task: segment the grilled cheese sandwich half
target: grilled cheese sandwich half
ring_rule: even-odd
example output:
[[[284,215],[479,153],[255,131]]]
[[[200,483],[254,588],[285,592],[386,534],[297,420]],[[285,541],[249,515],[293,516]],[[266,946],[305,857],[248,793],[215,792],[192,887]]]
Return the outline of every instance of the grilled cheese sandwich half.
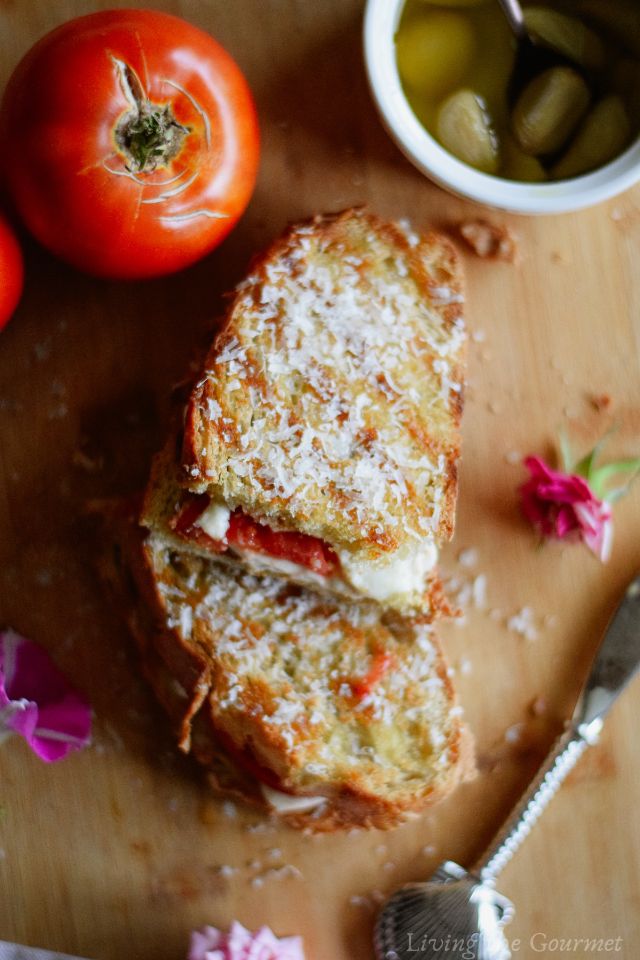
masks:
[[[390,607],[430,612],[438,548],[453,532],[465,346],[460,269],[450,242],[437,234],[418,236],[403,225],[383,222],[367,212],[352,210],[294,226],[261,257],[235,293],[225,320],[187,405],[182,455],[183,481],[192,498],[180,504],[173,529],[200,550],[230,552],[250,566],[310,583],[320,577],[329,590],[374,599]]]
[[[107,561],[107,577],[128,591],[129,622],[140,647],[145,672],[172,719],[180,746],[204,764],[217,791],[240,797],[300,827],[323,830],[355,826],[391,827],[448,794],[474,768],[469,738],[461,722],[441,649],[429,624],[388,611],[371,602],[337,601],[269,577],[257,577],[238,567],[176,551],[154,535],[145,536],[134,520],[117,517],[117,545]]]
[[[277,576],[315,591],[352,599],[363,599],[362,592],[346,579],[343,569],[332,550],[323,542],[299,533],[279,532],[249,519],[240,508],[232,512],[229,507],[211,501],[207,494],[193,494],[185,490],[181,483],[181,472],[177,463],[176,440],[173,436],[163,450],[155,457],[143,501],[142,524],[175,550],[210,558],[214,556],[222,564],[240,565],[253,574]],[[451,612],[436,569],[434,568],[421,578],[422,600],[428,604],[428,619]]]

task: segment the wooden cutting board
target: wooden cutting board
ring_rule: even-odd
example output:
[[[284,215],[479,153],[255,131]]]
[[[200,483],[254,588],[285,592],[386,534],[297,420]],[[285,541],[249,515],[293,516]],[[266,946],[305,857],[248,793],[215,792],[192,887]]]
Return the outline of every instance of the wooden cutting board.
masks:
[[[640,562],[640,486],[617,508],[613,559],[604,568],[579,547],[539,547],[518,513],[516,489],[523,477],[519,454],[548,453],[563,426],[582,452],[614,425],[609,453],[627,456],[640,451],[640,270],[640,189],[579,215],[540,219],[494,216],[518,232],[521,264],[488,264],[465,254],[472,338],[457,535],[443,562],[446,573],[476,587],[466,623],[441,628],[464,707],[478,742],[479,777],[431,814],[394,832],[309,837],[278,829],[210,798],[197,770],[173,750],[166,723],[139,678],[129,638],[94,580],[92,550],[77,517],[86,499],[138,489],[164,428],[169,390],[207,343],[223,291],[239,279],[250,256],[293,218],[364,202],[382,214],[447,228],[478,209],[439,190],[414,171],[384,134],[368,95],[361,60],[361,4],[355,0],[182,0],[157,0],[155,7],[182,15],[217,36],[244,68],[257,98],[263,133],[262,173],[250,210],[224,247],[182,275],[143,284],[116,284],[85,278],[27,244],[27,290],[17,315],[0,337],[0,620],[44,644],[95,705],[94,746],[53,767],[43,765],[16,739],[0,749],[0,937],[103,960],[174,960],[185,956],[189,930],[205,923],[271,924],[278,933],[303,933],[309,960],[369,958],[373,901],[405,881],[425,877],[444,856],[469,864],[480,852],[541,760],[569,712],[612,605]],[[637,687],[615,708],[600,745],[586,756],[502,879],[501,888],[519,907],[511,932],[515,956],[594,956],[588,945],[556,942],[600,937],[618,957],[635,958],[640,937],[640,765],[636,754],[640,709]],[[0,4],[0,84],[36,38],[70,16],[120,4],[85,0],[3,0]],[[523,607],[531,610],[529,639],[516,631]],[[473,566],[459,564],[459,554],[477,550]],[[611,405],[598,411],[593,399],[607,395]]]

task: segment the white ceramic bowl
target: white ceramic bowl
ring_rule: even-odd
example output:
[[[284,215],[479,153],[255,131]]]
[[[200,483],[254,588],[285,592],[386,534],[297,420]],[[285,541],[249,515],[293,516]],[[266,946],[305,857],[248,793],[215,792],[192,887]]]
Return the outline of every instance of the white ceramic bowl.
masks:
[[[367,0],[364,25],[365,59],[370,87],[385,126],[400,148],[416,167],[439,185],[456,194],[490,206],[524,214],[554,214],[591,206],[625,190],[640,180],[640,138],[615,160],[593,172],[570,180],[541,184],[519,183],[479,172],[457,159],[440,145],[425,129],[414,114],[403,91],[397,67],[394,39],[400,17],[406,0]]]

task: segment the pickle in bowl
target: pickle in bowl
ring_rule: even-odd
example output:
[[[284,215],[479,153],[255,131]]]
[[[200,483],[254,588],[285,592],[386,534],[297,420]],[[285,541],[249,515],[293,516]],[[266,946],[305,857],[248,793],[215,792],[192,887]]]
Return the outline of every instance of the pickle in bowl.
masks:
[[[499,161],[498,141],[488,113],[486,104],[478,94],[469,89],[461,89],[445,100],[440,109],[437,120],[437,134],[440,141],[454,156],[482,172],[493,173],[497,172]]]
[[[638,136],[640,129],[640,0],[537,0],[524,6],[526,25],[538,43],[555,51],[564,60],[530,80],[513,107],[507,95],[517,46],[497,0],[406,0],[396,33],[396,57],[403,90],[419,122],[448,152],[479,172],[519,182],[538,183],[580,176],[604,166],[621,154]],[[635,26],[634,37],[625,36]]]
[[[586,81],[578,72],[568,67],[554,67],[542,73],[531,81],[522,93],[512,113],[511,130],[523,152],[535,156],[543,156],[555,153],[569,140],[590,103],[590,93]]]

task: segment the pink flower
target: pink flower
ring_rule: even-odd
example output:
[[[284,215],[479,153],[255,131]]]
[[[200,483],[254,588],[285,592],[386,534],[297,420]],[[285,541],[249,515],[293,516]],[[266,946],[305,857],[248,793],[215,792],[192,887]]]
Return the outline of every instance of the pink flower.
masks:
[[[304,960],[302,941],[300,937],[277,938],[268,927],[263,926],[255,933],[250,932],[239,923],[234,921],[228,933],[224,933],[215,927],[207,926],[200,930],[192,933],[188,960]]]
[[[42,648],[11,630],[0,632],[0,741],[14,732],[23,736],[33,751],[45,762],[52,762],[63,758],[71,751],[80,749],[88,744],[90,739],[91,713],[90,707],[70,685]]]
[[[612,513],[610,505],[596,496],[587,482],[583,477],[553,470],[539,458],[530,456],[523,461],[531,476],[520,488],[524,515],[544,537],[560,539],[581,540],[603,563],[609,558],[613,536]]]

